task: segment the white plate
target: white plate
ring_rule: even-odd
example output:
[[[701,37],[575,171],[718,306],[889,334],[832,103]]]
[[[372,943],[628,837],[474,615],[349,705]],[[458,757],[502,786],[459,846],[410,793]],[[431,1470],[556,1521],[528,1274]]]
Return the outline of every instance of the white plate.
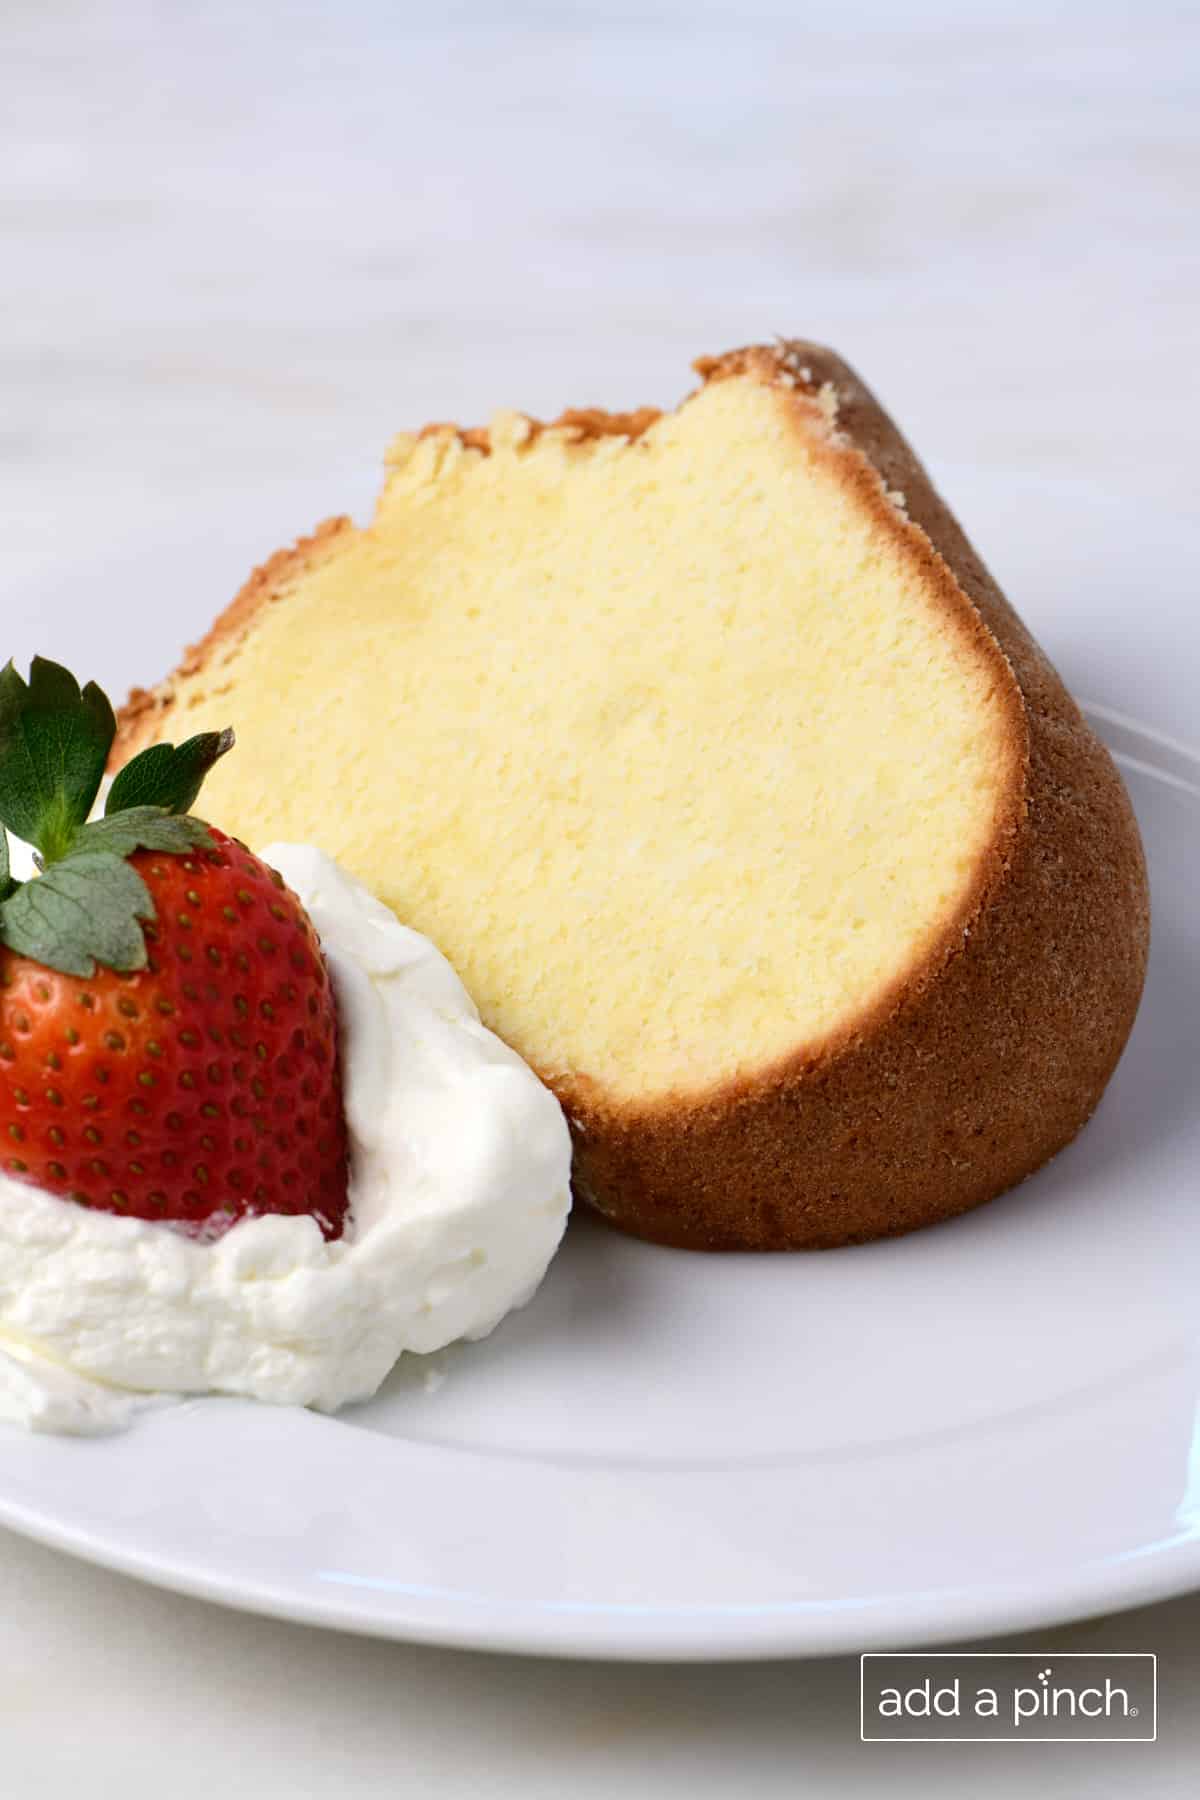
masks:
[[[1199,1104],[1200,978],[1200,757],[1101,708],[1097,720],[1124,767],[1148,846],[1156,912],[1149,987],[1131,1045],[1098,1116],[1074,1146],[1016,1193],[953,1223],[891,1243],[798,1258],[704,1258],[637,1245],[580,1216],[537,1301],[486,1342],[401,1368],[375,1402],[335,1419],[223,1400],[199,1401],[146,1418],[127,1436],[88,1442],[0,1434],[0,1521],[52,1544],[168,1587],[317,1624],[451,1644],[625,1658],[712,1658],[824,1652],[981,1634],[1130,1605],[1200,1584]],[[1070,640],[1096,585],[1052,617]]]

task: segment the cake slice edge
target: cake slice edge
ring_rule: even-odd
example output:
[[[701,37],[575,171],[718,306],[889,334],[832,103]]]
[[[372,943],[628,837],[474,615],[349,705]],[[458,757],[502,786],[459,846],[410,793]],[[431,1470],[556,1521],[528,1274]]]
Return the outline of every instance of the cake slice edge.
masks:
[[[970,893],[923,958],[847,1028],[751,1074],[695,1094],[620,1103],[582,1080],[555,1083],[574,1125],[576,1188],[616,1224],[658,1241],[694,1247],[776,1249],[845,1243],[905,1230],[965,1210],[1020,1180],[1067,1142],[1091,1114],[1128,1035],[1144,976],[1149,910],[1140,840],[1119,776],[1043,654],[995,586],[905,441],[851,369],[820,346],[792,341],[736,351],[696,364],[705,384],[745,374],[791,393],[804,431],[823,431],[844,469],[928,562],[1012,686],[1014,732],[1020,740],[1010,799]],[[259,609],[284,597],[296,578],[336,551],[351,522],[338,518],[262,566],[167,682],[151,692],[135,690],[120,717],[116,764],[167,727],[176,677],[201,671],[251,630]],[[572,410],[548,427],[576,435],[636,437],[661,415],[646,408],[631,415]],[[458,432],[474,449],[488,450],[487,432]]]

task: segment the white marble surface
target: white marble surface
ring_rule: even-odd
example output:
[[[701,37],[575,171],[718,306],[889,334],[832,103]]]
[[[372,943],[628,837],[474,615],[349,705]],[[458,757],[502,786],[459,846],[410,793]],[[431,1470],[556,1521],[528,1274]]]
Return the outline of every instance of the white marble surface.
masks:
[[[262,555],[327,511],[365,506],[379,450],[394,428],[435,416],[477,419],[502,402],[550,412],[569,402],[671,400],[693,354],[780,331],[828,338],[860,365],[938,468],[1052,497],[1056,483],[1086,484],[1125,555],[1139,504],[1182,517],[1195,503],[1198,14],[1190,4],[783,4],[394,4],[206,5],[11,0],[0,12],[0,567],[7,652],[63,654],[114,684],[157,673]],[[856,1669],[847,1662],[710,1671],[551,1666],[327,1638],[153,1593],[6,1536],[0,1539],[0,1784],[6,1796],[252,1793],[264,1800],[334,1795],[636,1793],[948,1792],[1185,1793],[1200,1777],[1200,1599],[1038,1636],[1038,1646],[1159,1650],[1162,1661],[1162,1741],[1139,1750],[873,1751],[856,1743]],[[1105,613],[1103,671],[1156,654],[1152,596],[1131,624]],[[1161,682],[1174,729],[1184,732],[1196,673],[1183,668]],[[129,642],[133,591],[142,641]]]

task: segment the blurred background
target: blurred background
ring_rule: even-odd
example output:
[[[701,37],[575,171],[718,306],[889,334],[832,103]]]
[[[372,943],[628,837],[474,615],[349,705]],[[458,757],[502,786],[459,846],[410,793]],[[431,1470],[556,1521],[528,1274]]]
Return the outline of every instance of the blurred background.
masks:
[[[546,0],[183,5],[151,0],[5,0],[0,12],[1,454],[5,523],[0,569],[17,649],[47,646],[45,618],[82,579],[116,591],[154,575],[161,597],[136,646],[121,644],[98,616],[83,650],[114,685],[159,674],[261,557],[329,512],[367,508],[386,439],[431,417],[476,423],[502,404],[551,415],[567,404],[673,403],[688,387],[691,357],[780,333],[824,338],[857,364],[920,448],[1010,580],[1027,572],[1008,544],[1012,512],[1052,517],[1054,483],[1084,484],[1094,505],[1184,513],[1193,504],[1200,14],[1195,4],[830,0],[654,0],[645,5]]]
[[[671,404],[687,389],[691,357],[783,333],[828,340],[859,368],[916,443],[996,570],[1079,692],[1195,741],[1194,604],[1200,153],[1200,7],[1163,0],[907,0],[785,5],[782,0],[616,0],[154,4],[147,0],[0,0],[0,576],[7,652],[58,654],[120,691],[161,674],[264,556],[331,512],[368,510],[387,438],[429,418],[479,422],[500,405],[553,415],[566,404]],[[487,1791],[499,1757],[527,1794],[604,1793],[668,1768],[697,1792],[795,1795],[818,1769],[843,1792],[873,1787],[884,1765],[857,1745],[857,1670],[848,1662],[792,1671],[584,1671],[326,1639],[155,1595],[4,1536],[0,1541],[0,1742],[12,1795],[93,1792],[207,1794],[222,1771],[259,1796],[394,1792],[392,1771],[417,1770],[421,1792]],[[1135,1772],[1138,1792],[1192,1792],[1200,1735],[1190,1695],[1200,1674],[1195,1600],[1038,1638],[1065,1648],[1153,1648],[1163,1653],[1165,1744]],[[934,1747],[886,1759],[893,1791],[960,1793],[962,1767]],[[1037,1764],[1039,1792],[1105,1794],[1102,1752],[1068,1749]],[[971,1763],[973,1793],[1020,1792],[1003,1748]],[[80,1731],[57,1729],[64,1692]]]

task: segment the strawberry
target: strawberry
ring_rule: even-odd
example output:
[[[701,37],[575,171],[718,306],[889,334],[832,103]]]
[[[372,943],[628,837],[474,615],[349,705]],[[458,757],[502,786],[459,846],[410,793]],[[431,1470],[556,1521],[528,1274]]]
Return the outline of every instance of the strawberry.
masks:
[[[94,683],[81,690],[65,669],[38,657],[26,685],[10,663],[0,674],[0,822],[36,848],[40,874],[23,885],[10,878],[6,834],[0,828],[0,1170],[84,1206],[212,1234],[248,1213],[313,1214],[327,1238],[341,1235],[347,1207],[347,1145],[338,1066],[334,997],[315,930],[283,880],[238,842],[189,814],[207,769],[233,746],[232,732],[203,734],[178,747],[156,745],[127,764],[111,787],[103,819],[87,824],[115,730],[112,708]]]

